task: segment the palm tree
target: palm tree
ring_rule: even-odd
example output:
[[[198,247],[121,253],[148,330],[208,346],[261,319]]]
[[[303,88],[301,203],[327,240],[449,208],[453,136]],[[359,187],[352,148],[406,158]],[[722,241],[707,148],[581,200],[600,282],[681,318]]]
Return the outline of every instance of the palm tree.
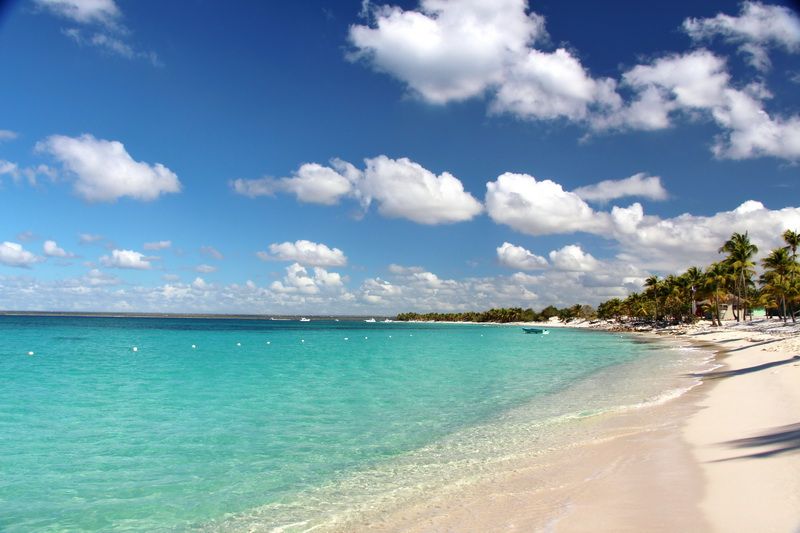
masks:
[[[791,291],[790,274],[793,270],[793,263],[791,257],[787,248],[776,248],[770,252],[768,256],[762,260],[762,264],[765,270],[761,280],[763,285],[763,289],[766,294],[774,299],[775,303],[782,307],[782,314],[784,322],[787,322],[786,301],[786,295]]]
[[[709,266],[704,277],[704,287],[708,292],[713,301],[712,318],[712,325],[721,325],[719,303],[720,296],[728,295],[727,290],[730,277],[729,266],[721,262],[717,262]]]
[[[797,250],[800,245],[800,232],[789,230],[787,229],[782,236],[787,245],[786,248],[791,251],[791,258],[792,268],[790,274],[790,278],[789,282],[790,286],[790,311],[793,323],[796,322],[794,307],[794,301],[797,296],[797,292],[798,288],[796,284],[796,279],[795,275],[798,269],[797,256]]]
[[[696,300],[695,296],[697,291],[701,289],[703,282],[704,273],[701,269],[695,266],[691,266],[683,275],[685,284],[688,286],[691,296],[691,311],[693,318],[696,310]]]
[[[737,233],[733,233],[731,237],[719,250],[719,252],[726,252],[728,255],[725,261],[731,266],[735,280],[735,287],[737,299],[737,309],[734,313],[736,320],[740,322],[740,316],[739,312],[746,312],[746,300],[745,307],[742,306],[743,301],[742,296],[746,297],[747,287],[751,283],[750,279],[754,271],[754,264],[752,260],[753,256],[758,252],[758,247],[751,243],[747,231],[743,234]]]
[[[654,320],[657,321],[658,319],[658,299],[661,286],[661,281],[657,275],[650,275],[645,281],[646,292],[652,296],[654,303]]]

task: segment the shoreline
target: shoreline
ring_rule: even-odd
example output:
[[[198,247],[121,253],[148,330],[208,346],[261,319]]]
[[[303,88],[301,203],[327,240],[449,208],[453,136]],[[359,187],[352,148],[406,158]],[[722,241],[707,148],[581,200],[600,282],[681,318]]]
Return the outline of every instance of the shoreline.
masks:
[[[697,347],[714,352],[713,370],[694,375],[703,381],[675,399],[632,412],[615,413],[586,422],[606,430],[608,439],[551,454],[544,465],[537,456],[496,477],[444,491],[384,516],[373,516],[357,525],[359,531],[415,532],[488,531],[797,531],[800,527],[800,331],[772,321],[762,321],[752,324],[727,324],[716,329],[701,325],[645,332],[626,332],[636,336]]]

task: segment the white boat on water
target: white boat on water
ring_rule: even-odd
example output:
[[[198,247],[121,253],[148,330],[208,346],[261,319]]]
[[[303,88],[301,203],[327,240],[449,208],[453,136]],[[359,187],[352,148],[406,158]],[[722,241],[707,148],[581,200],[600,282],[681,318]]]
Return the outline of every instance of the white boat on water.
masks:
[[[374,318],[369,318],[371,319],[366,319],[365,322],[370,323],[375,323],[376,321],[376,319]]]
[[[305,317],[302,317],[298,320],[301,322],[308,322],[312,321],[310,319]]]
[[[384,323],[392,323],[393,321],[393,320],[386,318],[388,319],[383,320]]]

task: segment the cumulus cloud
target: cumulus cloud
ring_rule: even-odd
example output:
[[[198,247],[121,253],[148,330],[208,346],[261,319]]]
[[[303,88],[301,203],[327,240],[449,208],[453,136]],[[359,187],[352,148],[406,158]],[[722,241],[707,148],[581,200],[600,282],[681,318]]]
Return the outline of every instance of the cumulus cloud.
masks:
[[[218,260],[224,259],[224,255],[214,247],[209,245],[205,245],[200,247],[200,252],[201,254],[212,258]]]
[[[77,137],[58,135],[51,136],[35,145],[38,151],[50,154],[61,163],[65,170],[75,176],[74,189],[79,196],[90,202],[113,202],[123,197],[146,201],[154,200],[163,194],[180,192],[182,186],[176,174],[160,163],[150,164],[136,161],[130,156],[121,142],[98,139],[88,133]]]
[[[209,284],[199,276],[195,278],[195,280],[191,283],[192,287],[198,290],[206,290],[209,286]]]
[[[292,177],[276,179],[270,178],[264,178],[253,180],[238,179],[233,181],[232,186],[237,193],[250,197],[263,196],[272,196],[278,192],[294,194],[299,201],[327,205],[333,205],[338,203],[342,197],[349,195],[353,189],[353,185],[349,179],[332,168],[313,163],[305,163],[299,168]]]
[[[588,119],[592,113],[599,109],[614,110],[620,107],[622,101],[616,90],[616,82],[609,78],[597,80],[590,75],[575,56],[561,47],[552,53],[532,50],[509,69],[503,82],[498,88],[491,106],[494,112],[508,112],[520,117],[530,119],[549,119],[564,118],[574,121],[582,121]]]
[[[788,7],[776,5],[766,5],[759,2],[746,1],[741,4],[740,16],[732,16],[721,13],[711,18],[688,18],[683,23],[683,28],[692,39],[700,41],[719,36],[727,42],[738,45],[740,51],[748,56],[750,64],[759,70],[764,71],[769,69],[771,65],[767,52],[769,47],[779,47],[793,53],[800,51],[800,18]]]
[[[585,201],[606,202],[625,197],[642,197],[654,200],[664,200],[668,198],[668,194],[661,182],[660,176],[649,176],[645,173],[638,173],[627,178],[619,180],[605,180],[595,184],[578,188],[572,191]]]
[[[440,104],[488,94],[489,111],[509,114],[528,120],[562,119],[588,127],[594,133],[628,129],[651,131],[672,127],[679,116],[695,118],[698,114],[714,121],[721,130],[712,151],[719,158],[743,159],[766,156],[792,160],[800,159],[800,117],[766,113],[764,102],[771,95],[759,81],[745,86],[732,84],[724,60],[703,49],[681,54],[672,54],[629,69],[619,79],[594,77],[575,53],[563,47],[550,51],[534,48],[545,34],[543,17],[528,12],[525,0],[446,2],[439,0],[423,0],[416,11],[387,6],[373,8],[370,25],[355,25],[350,28],[350,40],[356,49],[354,56],[363,59],[376,70],[398,78],[425,101]],[[791,52],[800,51],[800,19],[787,8],[745,1],[739,18],[722,14],[710,19],[686,19],[683,29],[697,40],[719,35],[736,44],[761,68],[768,66],[767,47],[780,46]]]
[[[365,160],[365,170],[360,170],[351,164],[337,159],[332,160],[332,167],[326,167],[316,164],[303,164],[294,177],[277,179],[265,178],[258,180],[235,180],[231,185],[237,193],[252,197],[287,192],[296,196],[299,201],[332,205],[347,197],[358,201],[365,210],[374,202],[379,213],[389,218],[403,218],[422,224],[432,225],[452,223],[470,220],[482,211],[482,206],[472,195],[465,191],[460,180],[448,172],[437,175],[407,158],[393,159],[383,155]]]
[[[24,268],[29,268],[34,264],[41,261],[41,258],[27,250],[17,243],[6,241],[0,244],[0,264],[8,266]]]
[[[263,252],[258,252],[257,256],[263,260],[271,260],[290,261],[299,263],[303,265],[318,266],[343,266],[347,264],[347,259],[342,250],[335,248],[331,248],[324,244],[312,242],[307,240],[300,240],[293,242],[274,243],[269,246],[269,253]]]
[[[528,250],[520,246],[516,246],[505,241],[501,246],[496,249],[498,259],[501,265],[514,269],[521,270],[535,270],[547,268],[549,264],[545,258],[534,254]]]
[[[129,269],[144,270],[148,270],[152,268],[151,259],[138,252],[130,250],[125,250],[113,249],[110,256],[104,256],[100,258],[100,262],[104,266],[112,268]]]
[[[73,255],[57,245],[56,241],[50,240],[46,240],[43,244],[43,250],[45,255],[49,257],[55,257],[64,258],[73,257]]]
[[[638,65],[623,74],[624,84],[633,89],[636,95],[632,102],[611,115],[595,120],[595,127],[602,128],[662,129],[671,126],[675,115],[698,113],[713,120],[722,130],[712,148],[714,154],[720,158],[743,159],[765,156],[794,160],[800,158],[800,116],[770,116],[764,108],[764,100],[772,96],[761,83],[753,83],[742,88],[733,87],[724,59],[706,50],[698,50],[683,54],[676,54],[659,58],[646,65]]]
[[[307,295],[316,295],[323,291],[330,291],[344,287],[340,274],[334,272],[330,272],[320,267],[314,267],[313,271],[313,275],[309,274],[308,270],[303,266],[298,263],[294,263],[286,268],[286,275],[282,281],[275,281],[270,286],[270,290],[280,293],[295,293]]]
[[[598,268],[600,263],[592,256],[582,250],[580,246],[576,245],[567,245],[558,250],[554,250],[549,253],[550,260],[556,269],[567,271],[586,272],[590,272]]]
[[[147,242],[142,246],[146,250],[162,250],[170,248],[173,243],[169,240],[163,240],[161,241]]]
[[[366,160],[362,193],[366,203],[373,201],[378,202],[378,210],[382,215],[392,218],[405,218],[421,224],[429,225],[458,222],[470,220],[482,211],[482,205],[464,189],[462,183],[450,173],[445,172],[438,176],[416,163],[406,158],[392,159],[385,156],[381,156]]]
[[[526,0],[509,0],[453,2],[438,0],[422,0],[418,10],[404,10],[398,7],[382,6],[373,10],[373,25],[354,25],[350,27],[349,38],[356,51],[351,57],[365,61],[376,70],[389,73],[407,84],[412,91],[429,102],[440,104],[455,100],[461,100],[482,94],[491,85],[501,82],[508,63],[526,50],[528,43],[545,36],[543,18],[533,13],[526,14]]]
[[[582,231],[594,232],[602,231],[605,221],[579,196],[575,193],[564,190],[561,185],[550,180],[538,180],[534,177],[526,174],[505,173],[492,182],[488,182],[485,202],[488,214],[495,222],[507,225],[521,232],[532,235],[561,234]]]

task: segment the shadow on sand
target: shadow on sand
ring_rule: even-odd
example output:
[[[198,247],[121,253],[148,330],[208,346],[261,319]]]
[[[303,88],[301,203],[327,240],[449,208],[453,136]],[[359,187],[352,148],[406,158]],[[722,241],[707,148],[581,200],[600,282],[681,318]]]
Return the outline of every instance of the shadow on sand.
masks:
[[[795,355],[795,356],[782,360],[762,364],[735,370],[716,371],[705,373],[696,373],[690,374],[690,376],[706,380],[721,379],[755,372],[791,363],[796,363],[800,362],[800,355]]]
[[[800,423],[795,423],[790,425],[775,427],[771,432],[753,437],[745,438],[726,442],[725,444],[732,448],[743,449],[771,446],[771,449],[740,456],[717,460],[713,462],[721,462],[739,459],[756,458],[765,458],[787,453],[800,451]]]

